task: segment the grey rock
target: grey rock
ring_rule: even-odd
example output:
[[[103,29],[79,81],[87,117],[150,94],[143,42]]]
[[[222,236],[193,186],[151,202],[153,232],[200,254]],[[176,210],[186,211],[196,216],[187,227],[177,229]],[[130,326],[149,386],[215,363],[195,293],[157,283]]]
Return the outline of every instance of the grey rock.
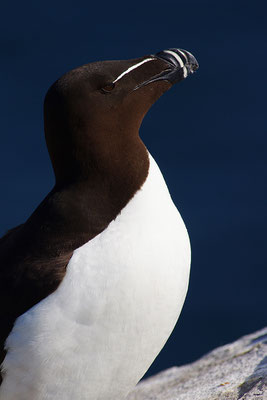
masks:
[[[248,400],[252,399],[263,400],[267,400],[267,327],[255,333],[245,336],[234,342],[218,348],[191,364],[179,367],[174,367],[145,380],[141,381],[132,392],[128,395],[127,400]]]

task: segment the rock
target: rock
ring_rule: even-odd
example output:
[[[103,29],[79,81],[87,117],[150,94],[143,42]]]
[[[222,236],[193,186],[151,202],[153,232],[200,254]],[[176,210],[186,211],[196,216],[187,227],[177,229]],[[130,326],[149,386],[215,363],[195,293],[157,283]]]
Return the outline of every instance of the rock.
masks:
[[[184,366],[171,368],[141,382],[137,386],[128,396],[126,400],[248,400],[252,399],[263,400],[267,400],[267,327],[262,330],[250,335],[245,336],[230,344],[218,348],[214,350],[195,362]]]

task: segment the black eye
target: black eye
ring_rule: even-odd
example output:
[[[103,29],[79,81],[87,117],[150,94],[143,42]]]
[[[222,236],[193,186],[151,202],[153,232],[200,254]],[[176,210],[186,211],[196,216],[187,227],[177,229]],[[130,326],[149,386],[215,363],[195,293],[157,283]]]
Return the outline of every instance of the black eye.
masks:
[[[109,83],[105,85],[105,86],[101,88],[101,91],[104,93],[109,93],[114,89],[115,85],[115,83],[111,82],[113,83]]]

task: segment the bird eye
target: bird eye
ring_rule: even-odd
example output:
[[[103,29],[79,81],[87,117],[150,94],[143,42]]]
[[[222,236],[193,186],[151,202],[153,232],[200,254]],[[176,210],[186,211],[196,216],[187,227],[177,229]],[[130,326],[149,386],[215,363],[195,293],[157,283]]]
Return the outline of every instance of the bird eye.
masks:
[[[114,89],[115,85],[115,83],[111,82],[113,83],[110,83],[101,88],[101,91],[104,93],[109,93]]]

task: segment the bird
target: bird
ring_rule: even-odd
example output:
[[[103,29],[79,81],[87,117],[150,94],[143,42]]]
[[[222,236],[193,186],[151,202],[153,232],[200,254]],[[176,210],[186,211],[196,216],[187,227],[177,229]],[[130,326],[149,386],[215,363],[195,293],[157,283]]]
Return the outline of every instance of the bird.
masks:
[[[191,254],[189,237],[184,223],[171,197],[158,165],[139,136],[139,129],[146,113],[162,94],[197,70],[198,62],[190,52],[183,49],[171,48],[154,54],[127,60],[99,61],[83,65],[64,74],[48,89],[44,101],[44,127],[46,142],[55,176],[55,183],[52,189],[24,223],[8,231],[0,240],[0,353],[1,375],[0,400],[123,400],[143,376],[162,348],[173,330],[183,305],[188,287]],[[167,127],[166,137],[174,131],[176,127]]]

